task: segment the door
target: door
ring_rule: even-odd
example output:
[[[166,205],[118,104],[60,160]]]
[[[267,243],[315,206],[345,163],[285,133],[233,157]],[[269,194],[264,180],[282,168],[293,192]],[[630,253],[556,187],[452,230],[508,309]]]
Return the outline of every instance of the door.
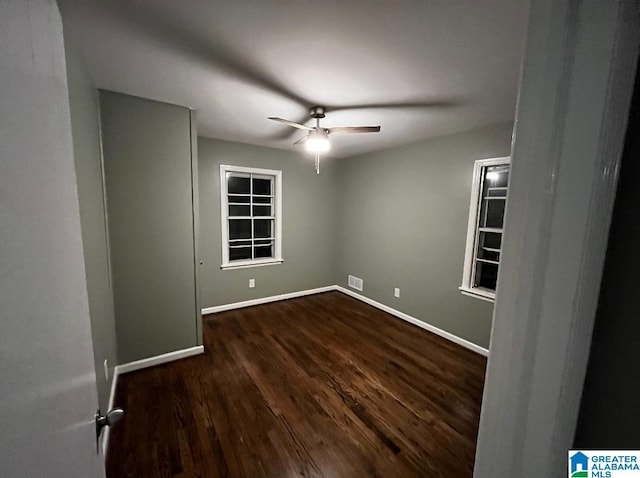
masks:
[[[103,458],[96,453],[93,416],[97,406],[97,399],[77,194],[72,148],[61,19],[54,0],[6,0],[0,4],[0,157],[0,477],[96,478],[104,476]]]

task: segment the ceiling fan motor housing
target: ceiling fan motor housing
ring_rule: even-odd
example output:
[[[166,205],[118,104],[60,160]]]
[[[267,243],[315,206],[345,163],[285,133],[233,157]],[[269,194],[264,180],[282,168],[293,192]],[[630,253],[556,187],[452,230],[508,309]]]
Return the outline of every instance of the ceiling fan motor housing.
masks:
[[[324,118],[325,116],[325,108],[321,106],[315,106],[310,108],[310,116],[313,118],[317,119]]]

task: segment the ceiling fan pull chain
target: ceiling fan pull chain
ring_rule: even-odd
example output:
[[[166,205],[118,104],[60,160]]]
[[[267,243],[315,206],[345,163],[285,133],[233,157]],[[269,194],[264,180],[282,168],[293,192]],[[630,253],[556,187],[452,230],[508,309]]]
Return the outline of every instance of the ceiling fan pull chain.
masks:
[[[319,167],[320,161],[319,156],[319,152],[316,152],[315,155],[315,164],[316,172],[319,176]]]

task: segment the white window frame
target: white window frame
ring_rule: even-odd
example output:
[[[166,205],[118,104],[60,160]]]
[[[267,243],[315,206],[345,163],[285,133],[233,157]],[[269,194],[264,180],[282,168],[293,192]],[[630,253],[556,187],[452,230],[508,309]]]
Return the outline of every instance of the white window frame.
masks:
[[[278,264],[283,263],[282,252],[282,171],[266,169],[226,165],[220,165],[221,232],[222,260],[221,268],[224,270]],[[274,200],[273,204],[274,210],[274,257],[257,259],[230,261],[229,259],[228,196],[227,180],[226,182],[227,173],[251,174],[265,176],[274,176],[274,181],[273,190]]]
[[[475,273],[475,268],[477,245],[479,238],[480,210],[481,212],[483,182],[482,173],[484,168],[492,166],[510,165],[510,157],[499,157],[476,160],[474,165],[470,201],[469,215],[467,232],[462,284],[459,289],[463,294],[467,295],[491,302],[495,302],[495,291],[491,291],[486,289],[472,286]]]

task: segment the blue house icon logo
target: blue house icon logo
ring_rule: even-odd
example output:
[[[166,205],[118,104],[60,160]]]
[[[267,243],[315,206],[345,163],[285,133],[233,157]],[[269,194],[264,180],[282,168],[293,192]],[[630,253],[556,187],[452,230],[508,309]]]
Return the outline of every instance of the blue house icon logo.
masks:
[[[579,451],[570,457],[570,478],[586,478],[589,476],[588,467],[589,457],[581,452]]]

